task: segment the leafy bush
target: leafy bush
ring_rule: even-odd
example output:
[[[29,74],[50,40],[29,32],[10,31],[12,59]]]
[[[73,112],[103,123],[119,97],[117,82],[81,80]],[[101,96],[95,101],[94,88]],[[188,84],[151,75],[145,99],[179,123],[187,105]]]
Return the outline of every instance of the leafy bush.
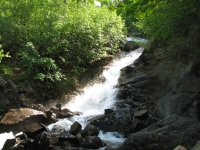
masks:
[[[196,18],[199,10],[200,4],[198,1],[192,0],[186,0],[182,1],[161,1],[160,3],[156,2],[158,3],[156,8],[152,9],[152,11],[148,16],[147,14],[141,18],[139,20],[136,24],[141,30],[151,38],[151,40],[158,40],[161,42],[163,42],[172,37],[176,37],[187,36],[189,28],[190,28],[192,24],[190,23],[195,23]]]
[[[40,80],[48,83],[58,81],[69,79],[71,81],[71,77],[66,77],[66,72],[75,76],[81,73],[86,69],[87,65],[114,53],[117,49],[122,38],[123,38],[124,24],[120,16],[118,16],[113,12],[109,11],[106,6],[100,7],[100,8],[86,2],[79,2],[79,3],[67,1],[68,2],[48,0],[39,1],[37,0],[17,1],[10,1],[2,0],[0,3],[0,37],[1,37],[0,41],[3,45],[5,50],[11,52],[9,53],[19,59],[19,65],[25,72],[26,77],[29,81]]]

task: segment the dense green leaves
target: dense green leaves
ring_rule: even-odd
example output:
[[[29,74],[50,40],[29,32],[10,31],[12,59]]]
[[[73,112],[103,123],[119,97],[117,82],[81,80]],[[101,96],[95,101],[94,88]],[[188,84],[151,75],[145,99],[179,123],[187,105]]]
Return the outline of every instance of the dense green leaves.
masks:
[[[93,0],[88,1],[91,3],[84,2],[66,1],[42,0],[44,1],[32,0],[27,0],[23,1],[15,0],[0,0],[0,44],[2,44],[5,51],[10,53],[14,58],[18,58],[19,66],[25,70],[24,73],[29,80],[40,80],[46,82],[50,82],[72,79],[64,74],[71,72],[75,75],[79,74],[84,71],[86,66],[115,52],[119,46],[119,41],[124,37],[123,32],[124,24],[119,16],[116,15],[115,12],[110,12],[106,6],[100,7],[101,8],[95,6]]]

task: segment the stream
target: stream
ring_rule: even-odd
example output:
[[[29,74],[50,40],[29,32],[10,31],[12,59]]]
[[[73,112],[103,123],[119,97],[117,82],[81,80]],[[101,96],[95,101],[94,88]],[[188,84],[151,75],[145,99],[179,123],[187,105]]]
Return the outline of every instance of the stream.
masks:
[[[113,108],[116,100],[116,96],[118,79],[120,75],[120,70],[124,67],[131,64],[141,55],[143,48],[140,48],[136,50],[125,54],[125,53],[118,59],[114,60],[109,67],[109,68],[104,70],[102,75],[105,79],[106,80],[102,83],[96,83],[92,85],[88,86],[84,88],[82,93],[74,97],[69,103],[65,104],[62,108],[67,108],[71,110],[72,111],[77,111],[82,112],[82,115],[72,117],[69,119],[62,119],[55,123],[48,126],[49,129],[51,130],[54,125],[59,125],[63,126],[66,130],[69,130],[71,125],[76,121],[77,121],[81,124],[83,129],[88,123],[88,120],[98,115],[104,114],[104,110],[107,109]],[[124,141],[123,135],[119,133],[115,132],[110,132],[104,133],[100,130],[99,137],[102,139],[110,143],[113,147],[114,148],[116,147]],[[11,131],[10,133],[6,133],[0,134],[0,149],[2,148],[5,141],[9,138],[13,138],[14,136]]]

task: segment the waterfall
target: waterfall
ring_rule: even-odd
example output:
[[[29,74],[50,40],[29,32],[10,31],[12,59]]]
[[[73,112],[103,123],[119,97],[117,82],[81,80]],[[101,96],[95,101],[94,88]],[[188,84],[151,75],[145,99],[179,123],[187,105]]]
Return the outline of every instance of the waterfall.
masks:
[[[63,126],[66,130],[69,130],[71,125],[73,124],[73,122],[77,121],[82,125],[83,129],[87,124],[88,119],[89,119],[97,115],[104,114],[104,110],[108,108],[112,108],[116,100],[116,96],[118,79],[120,75],[120,70],[124,67],[133,63],[141,54],[143,49],[139,47],[139,49],[124,55],[124,56],[120,58],[113,61],[109,68],[104,70],[102,75],[105,79],[106,80],[102,83],[96,83],[90,86],[88,86],[83,89],[83,93],[78,95],[73,98],[70,102],[63,106],[63,108],[67,108],[71,110],[72,111],[77,111],[82,112],[82,115],[72,117],[69,119],[62,119],[55,123],[48,126],[49,129],[53,129],[51,128],[56,124]],[[104,134],[100,131],[99,136],[100,138],[107,141],[113,145],[116,145],[123,142],[124,138],[122,137],[124,136],[119,133],[115,132],[108,132]],[[0,134],[0,148],[1,150],[6,139],[13,138],[14,138],[14,136],[12,132],[8,133],[4,133]]]
[[[83,113],[83,114],[79,116],[75,116],[69,119],[62,119],[57,122],[54,124],[49,125],[50,130],[55,124],[63,126],[67,130],[69,130],[72,123],[76,121],[77,121],[81,124],[83,128],[87,125],[87,121],[91,118],[98,115],[103,114],[105,109],[112,108],[116,100],[116,94],[117,90],[116,86],[118,82],[118,79],[120,75],[120,70],[124,67],[131,64],[141,55],[142,49],[142,48],[137,49],[139,50],[133,51],[123,56],[122,58],[114,60],[108,69],[103,70],[103,75],[105,79],[106,80],[102,83],[96,83],[90,86],[88,86],[83,89],[83,93],[76,96],[68,103],[64,106],[62,107],[70,109],[72,111],[78,111]],[[109,141],[114,144],[117,142],[118,143],[122,143],[123,141],[122,135],[118,133],[108,133],[104,134],[100,132],[99,136],[101,139]]]

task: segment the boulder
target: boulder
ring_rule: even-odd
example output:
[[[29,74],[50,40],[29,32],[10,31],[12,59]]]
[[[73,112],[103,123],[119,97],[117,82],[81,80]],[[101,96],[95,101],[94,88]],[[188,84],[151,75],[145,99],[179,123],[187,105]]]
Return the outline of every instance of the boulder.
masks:
[[[67,118],[71,117],[75,115],[73,112],[66,108],[65,108],[60,111],[58,113],[57,117],[60,118]]]
[[[86,148],[93,149],[97,149],[101,147],[102,147],[102,143],[100,138],[97,136],[88,136],[84,138],[83,137],[83,142],[81,143],[81,147]]]
[[[134,115],[134,117],[141,120],[146,118],[147,116],[148,118],[148,110],[139,110],[141,111],[137,111]]]
[[[82,129],[82,125],[76,121],[77,122],[74,122],[71,126],[70,130],[70,134],[75,135],[77,135]]]
[[[64,132],[60,134],[59,137],[59,143],[63,143],[60,145],[71,146],[69,147],[73,146],[74,147],[79,146],[79,142],[76,136],[73,135],[66,132]]]
[[[51,133],[59,133],[66,132],[65,128],[59,125],[54,125],[52,129],[51,128]]]
[[[131,51],[139,48],[139,46],[137,43],[136,45],[134,41],[127,41],[122,50],[125,51]]]
[[[43,112],[28,108],[20,108],[18,109],[12,109],[7,113],[4,116],[1,120],[0,123],[0,133],[4,132],[8,132],[13,131],[14,134],[23,131],[27,131],[34,132],[42,128],[40,124],[41,123],[47,124],[48,122],[48,120],[46,116]]]
[[[99,132],[99,128],[93,125],[89,125],[91,124],[88,125],[79,133],[83,136],[81,137],[92,136],[98,136]]]
[[[51,123],[55,123],[57,121],[56,114],[49,110],[50,111],[47,111],[45,112],[48,119],[48,123],[50,124]]]
[[[191,94],[185,93],[178,93],[170,92],[158,100],[157,105],[157,113],[160,117],[164,118],[173,114],[175,114],[180,115],[184,113],[190,105],[192,105],[193,102],[191,98]]]
[[[172,115],[146,128],[141,131],[132,134],[125,140],[121,146],[116,149],[119,150],[125,150],[123,149],[130,150],[144,150],[142,149],[149,150],[167,150],[174,149],[177,145],[181,145],[187,149],[191,149],[193,145],[195,145],[198,140],[200,139],[200,135],[198,134],[200,131],[200,122],[197,120],[193,118],[185,117],[181,117],[176,115]]]
[[[97,127],[104,132],[113,132],[117,131],[118,132],[122,132],[127,135],[130,134],[130,129],[132,122],[133,117],[133,113],[131,109],[130,108],[126,108],[122,109],[116,109],[115,112],[105,115],[99,116],[90,120],[90,124],[95,126]]]
[[[57,136],[54,134],[49,133],[45,131],[37,135],[33,142],[31,147],[33,148],[31,149],[40,150],[49,150],[50,146],[53,145],[57,145],[58,143],[58,136]]]
[[[27,124],[26,126],[27,127],[22,130],[27,136],[31,138],[35,138],[36,135],[39,134],[44,131],[48,131],[48,129],[43,125],[36,122],[35,122],[31,124]]]

